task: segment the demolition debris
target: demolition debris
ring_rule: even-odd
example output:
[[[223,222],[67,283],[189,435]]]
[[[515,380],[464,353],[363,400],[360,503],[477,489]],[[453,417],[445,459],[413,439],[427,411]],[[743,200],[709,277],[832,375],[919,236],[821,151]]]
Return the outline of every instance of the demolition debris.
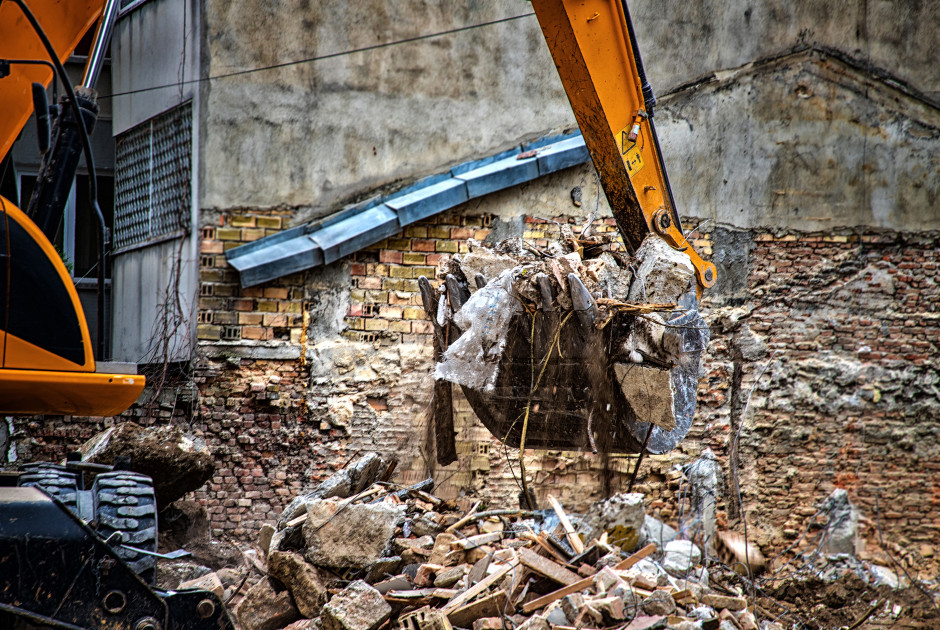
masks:
[[[290,505],[275,527],[265,527],[254,550],[246,551],[247,569],[240,574],[229,569],[199,577],[201,587],[224,591],[242,630],[314,629],[345,630],[447,630],[451,628],[545,630],[553,628],[616,628],[620,630],[781,630],[798,621],[806,628],[849,626],[853,620],[816,606],[812,615],[790,602],[809,602],[813,592],[803,585],[815,584],[820,597],[835,598],[842,592],[875,599],[856,606],[844,601],[848,614],[897,622],[917,607],[915,589],[896,590],[854,573],[831,575],[821,566],[842,563],[874,570],[844,553],[820,555],[815,564],[803,562],[786,580],[770,575],[764,589],[757,587],[765,560],[752,545],[749,554],[754,576],[743,568],[749,561],[730,545],[718,544],[727,562],[705,550],[699,540],[681,539],[675,531],[645,513],[641,494],[619,494],[591,506],[584,516],[569,514],[553,499],[551,510],[486,509],[479,502],[463,508],[433,495],[431,480],[406,488],[382,480],[391,468],[370,454]],[[837,494],[821,506],[835,517],[821,530],[820,541],[847,544],[855,539],[841,515],[848,504]],[[920,601],[924,625],[901,625],[896,627],[925,628],[936,619]],[[833,626],[814,624],[813,617],[841,621]],[[703,528],[688,530],[697,538]]]

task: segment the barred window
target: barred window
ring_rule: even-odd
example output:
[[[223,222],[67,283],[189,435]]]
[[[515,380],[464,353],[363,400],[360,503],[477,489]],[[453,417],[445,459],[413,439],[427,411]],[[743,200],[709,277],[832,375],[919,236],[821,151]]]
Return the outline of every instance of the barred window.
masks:
[[[114,248],[119,249],[140,244],[189,229],[190,223],[191,193],[192,113],[191,101],[154,117],[116,137]]]

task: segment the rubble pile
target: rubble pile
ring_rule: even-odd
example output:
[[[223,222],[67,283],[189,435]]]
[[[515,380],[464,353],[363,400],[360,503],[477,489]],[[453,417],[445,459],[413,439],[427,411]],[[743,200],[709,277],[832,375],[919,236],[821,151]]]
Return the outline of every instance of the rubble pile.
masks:
[[[678,540],[670,528],[646,515],[641,494],[620,494],[590,507],[585,518],[567,514],[555,500],[549,510],[487,510],[478,503],[468,507],[439,499],[430,493],[431,481],[405,488],[379,480],[387,467],[372,454],[291,503],[277,524],[260,532],[257,553],[248,553],[257,575],[240,580],[234,575],[203,574],[195,580],[217,591],[234,605],[234,615],[242,630],[321,628],[332,630],[375,630],[383,626],[410,630],[460,628],[494,630],[508,627],[530,629],[581,628],[772,630],[783,626],[758,621],[744,592],[711,584],[703,550],[688,540]]]

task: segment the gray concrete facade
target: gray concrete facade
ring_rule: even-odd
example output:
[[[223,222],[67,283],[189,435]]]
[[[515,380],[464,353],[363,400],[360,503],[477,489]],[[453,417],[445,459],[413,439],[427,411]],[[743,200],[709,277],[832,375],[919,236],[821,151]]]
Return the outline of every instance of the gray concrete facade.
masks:
[[[428,3],[415,1],[389,3],[245,3],[207,2],[203,8],[204,76],[217,77],[205,85],[203,148],[200,157],[203,208],[286,207],[296,209],[294,225],[325,215],[354,200],[410,182],[459,162],[494,153],[524,139],[573,126],[573,117],[534,16],[360,52],[351,51],[527,14],[527,3]],[[663,3],[632,2],[631,9],[648,74],[663,103],[658,120],[681,211],[741,227],[774,223],[810,229],[860,224],[918,229],[926,226],[917,209],[931,207],[936,184],[927,180],[936,163],[930,160],[940,75],[931,54],[937,48],[940,5],[928,2],[844,2],[837,9],[822,0],[757,3],[671,0]],[[815,56],[811,61],[788,52],[811,49],[836,51],[851,61],[846,69]],[[327,58],[235,76],[231,73],[317,57]],[[899,194],[901,212],[887,218],[885,210]],[[858,169],[881,175],[861,177]],[[927,158],[920,170],[908,167]]]

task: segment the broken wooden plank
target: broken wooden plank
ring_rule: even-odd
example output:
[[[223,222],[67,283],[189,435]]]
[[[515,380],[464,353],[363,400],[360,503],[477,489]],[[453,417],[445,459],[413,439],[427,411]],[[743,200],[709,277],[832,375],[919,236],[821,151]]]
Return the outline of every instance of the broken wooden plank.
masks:
[[[584,545],[580,538],[576,533],[567,515],[558,500],[549,494],[548,499],[560,522],[566,533],[566,537],[571,545],[576,554],[580,554],[584,552]]]
[[[580,580],[537,599],[523,605],[522,610],[526,613],[530,613],[564,597],[589,587],[593,585],[594,576]],[[614,570],[622,570],[631,567],[644,558],[652,554],[656,549],[656,544],[650,543],[626,559],[615,565]]]
[[[502,616],[506,611],[508,599],[506,593],[500,590],[493,594],[466,605],[447,613],[447,618],[452,625],[459,627],[470,627],[475,620],[484,617],[489,617]]]
[[[615,570],[624,570],[633,566],[642,559],[647,557],[652,554],[657,550],[657,546],[653,543],[650,543],[639,550],[626,559],[617,564],[612,568]]]
[[[478,511],[482,504],[482,501],[477,501],[471,508],[467,514],[456,522],[445,529],[445,533],[452,533],[468,523],[472,521],[474,514]]]
[[[517,550],[519,557],[521,563],[538,574],[564,585],[569,585],[582,579],[577,575],[555,562],[538,554],[527,548],[521,548]]]
[[[503,536],[503,532],[491,532],[493,533],[480,534],[466,538],[456,540],[450,543],[451,550],[468,550],[502,540]]]
[[[479,583],[460,594],[444,606],[444,610],[449,612],[458,608],[464,605],[491,586],[496,583],[512,570],[518,566],[519,562],[517,557],[499,568],[493,573],[479,582]]]
[[[592,586],[594,582],[594,577],[589,577],[580,580],[546,595],[525,604],[522,607],[523,612],[527,614],[539,609],[566,596],[583,590]]]
[[[524,540],[528,540],[536,542],[538,545],[552,556],[561,564],[567,564],[567,558],[562,555],[561,553],[548,543],[544,534],[535,535],[532,531],[524,532],[518,537]]]

